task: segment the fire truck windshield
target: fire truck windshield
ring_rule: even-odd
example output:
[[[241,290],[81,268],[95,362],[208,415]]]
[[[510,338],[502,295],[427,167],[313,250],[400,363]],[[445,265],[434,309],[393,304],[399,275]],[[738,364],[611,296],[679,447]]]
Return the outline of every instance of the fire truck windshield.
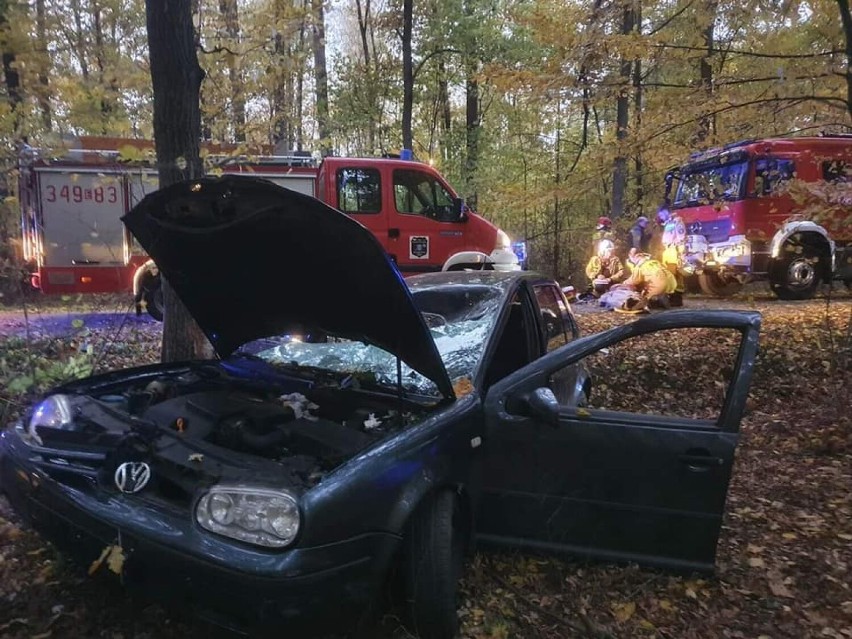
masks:
[[[681,208],[706,204],[721,200],[730,201],[741,199],[745,196],[746,177],[749,164],[747,160],[733,163],[718,165],[692,171],[688,166],[682,169],[674,204],[674,208]]]

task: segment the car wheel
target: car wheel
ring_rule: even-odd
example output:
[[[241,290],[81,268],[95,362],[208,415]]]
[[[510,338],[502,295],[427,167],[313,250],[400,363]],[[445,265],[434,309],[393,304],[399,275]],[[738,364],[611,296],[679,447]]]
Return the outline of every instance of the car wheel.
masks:
[[[144,299],[146,303],[146,310],[151,317],[157,321],[163,321],[164,311],[164,303],[162,286],[158,283],[155,288],[147,290],[144,295]]]
[[[734,295],[740,291],[743,285],[738,280],[721,277],[718,273],[712,272],[705,272],[698,275],[698,283],[701,290],[708,295],[720,297],[728,297]]]
[[[419,506],[408,527],[403,565],[403,573],[406,617],[411,630],[421,639],[451,639],[457,635],[459,625],[457,613],[458,583],[462,571],[465,543],[465,526],[459,501],[453,492],[442,491]]]
[[[794,253],[788,253],[774,264],[771,271],[770,284],[772,290],[780,300],[801,300],[810,299],[814,296],[819,285],[824,265],[819,253],[815,248],[807,245],[799,245],[801,251]]]

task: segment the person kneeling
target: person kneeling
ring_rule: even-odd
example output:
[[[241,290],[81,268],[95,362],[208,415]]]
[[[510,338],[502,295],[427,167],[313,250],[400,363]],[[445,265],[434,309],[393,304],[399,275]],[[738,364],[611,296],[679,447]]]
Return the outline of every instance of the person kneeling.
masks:
[[[627,312],[643,312],[646,307],[669,308],[669,295],[676,290],[676,281],[674,275],[662,264],[647,254],[631,250],[628,260],[632,268],[631,275],[624,284],[625,288],[630,288],[638,294],[639,299],[628,306],[618,309]]]
[[[595,297],[599,297],[605,293],[614,285],[623,281],[626,275],[624,267],[621,261],[615,253],[615,247],[613,242],[609,240],[601,240],[598,245],[598,254],[592,257],[586,267],[586,275],[591,281],[592,292]]]

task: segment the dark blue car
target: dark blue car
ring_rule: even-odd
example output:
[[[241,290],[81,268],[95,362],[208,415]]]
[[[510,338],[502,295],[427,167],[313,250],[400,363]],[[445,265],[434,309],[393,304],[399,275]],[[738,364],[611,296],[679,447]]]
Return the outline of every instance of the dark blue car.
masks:
[[[421,637],[450,638],[457,633],[457,582],[471,542],[640,562],[688,570],[712,570],[739,425],[751,377],[760,322],[757,313],[680,311],[651,316],[601,334],[579,338],[574,318],[556,282],[531,273],[467,272],[431,274],[403,280],[372,234],[355,221],[315,200],[256,179],[229,177],[175,185],[151,195],[125,217],[125,224],[147,250],[209,338],[220,359],[157,365],[108,373],[59,387],[0,436],[0,486],[16,509],[51,540],[92,570],[108,565],[125,583],[226,626],[252,631],[272,627],[315,631],[351,627],[371,611],[381,589],[393,582],[411,629]],[[634,337],[698,327],[733,331],[733,363],[718,417],[651,417],[594,405],[597,383],[584,361]]]

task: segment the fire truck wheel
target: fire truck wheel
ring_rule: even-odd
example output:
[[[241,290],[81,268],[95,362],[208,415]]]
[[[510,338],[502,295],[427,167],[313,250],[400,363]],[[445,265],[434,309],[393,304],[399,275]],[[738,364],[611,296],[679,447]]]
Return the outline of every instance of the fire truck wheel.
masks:
[[[733,296],[741,290],[743,285],[738,280],[723,278],[719,274],[711,272],[706,272],[698,275],[698,283],[701,291],[710,296],[725,297]]]
[[[813,298],[820,283],[823,266],[822,259],[819,252],[813,247],[804,244],[800,253],[795,253],[777,261],[770,270],[770,284],[771,288],[778,298],[784,300],[803,300]]]
[[[685,292],[689,294],[697,294],[703,292],[700,284],[698,279],[698,275],[686,275],[684,279]]]
[[[146,291],[144,297],[146,304],[146,310],[151,317],[157,321],[163,321],[164,305],[162,287],[158,285],[154,289]]]

